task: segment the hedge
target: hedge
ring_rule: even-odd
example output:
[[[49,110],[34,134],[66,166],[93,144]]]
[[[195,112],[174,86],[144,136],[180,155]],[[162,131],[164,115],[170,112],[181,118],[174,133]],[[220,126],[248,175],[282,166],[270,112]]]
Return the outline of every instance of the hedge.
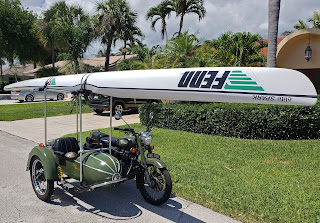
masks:
[[[152,104],[140,105],[139,110],[141,123],[145,125],[149,122],[149,112],[154,112],[153,126],[155,127],[199,133],[232,137],[252,139],[277,139],[281,140],[296,139],[320,139],[320,105],[310,106],[294,106],[272,105],[239,104],[219,103],[204,103],[202,104]]]

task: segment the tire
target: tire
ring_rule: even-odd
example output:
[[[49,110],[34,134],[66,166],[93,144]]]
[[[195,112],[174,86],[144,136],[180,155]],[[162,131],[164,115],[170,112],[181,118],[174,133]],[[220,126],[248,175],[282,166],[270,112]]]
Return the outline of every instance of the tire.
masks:
[[[112,115],[116,115],[114,114],[119,113],[123,114],[124,108],[124,104],[120,102],[115,102],[113,106],[112,113]]]
[[[57,101],[62,100],[64,100],[64,94],[60,93],[57,95]]]
[[[44,168],[42,162],[39,157],[35,156],[34,156],[31,161],[30,170],[30,176],[33,189],[36,194],[38,198],[44,201],[48,201],[52,195],[53,194],[54,182],[53,180],[47,180],[45,177],[44,172]]]
[[[25,100],[26,102],[30,102],[34,101],[34,96],[32,94],[28,94],[27,96],[26,94]]]
[[[163,168],[162,169],[158,169],[157,167],[151,165],[147,167],[151,178],[151,181],[155,183],[154,187],[149,186],[145,179],[144,173],[141,173],[137,175],[137,183],[141,194],[146,201],[151,204],[158,206],[164,204],[169,198],[171,194],[172,188],[172,183],[170,175],[167,169]]]
[[[94,109],[95,112],[97,112],[95,113],[99,115],[103,113],[104,110],[102,109]]]

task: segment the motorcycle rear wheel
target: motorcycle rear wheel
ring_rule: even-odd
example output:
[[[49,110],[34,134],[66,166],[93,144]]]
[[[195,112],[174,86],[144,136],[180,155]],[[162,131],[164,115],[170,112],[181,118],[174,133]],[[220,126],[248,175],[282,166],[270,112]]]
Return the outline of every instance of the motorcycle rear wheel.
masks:
[[[151,181],[153,185],[152,186],[148,185],[148,184],[145,178],[145,174],[141,173],[137,175],[138,187],[144,199],[151,204],[156,205],[156,206],[164,204],[169,198],[171,194],[172,188],[172,183],[170,175],[167,169],[164,168],[160,169],[152,165],[148,165],[148,171],[150,175]]]
[[[45,178],[44,171],[44,167],[39,157],[35,156],[34,156],[31,161],[30,170],[30,176],[33,189],[36,194],[38,198],[44,201],[48,201],[52,195],[53,194],[54,182],[53,180],[49,180]]]

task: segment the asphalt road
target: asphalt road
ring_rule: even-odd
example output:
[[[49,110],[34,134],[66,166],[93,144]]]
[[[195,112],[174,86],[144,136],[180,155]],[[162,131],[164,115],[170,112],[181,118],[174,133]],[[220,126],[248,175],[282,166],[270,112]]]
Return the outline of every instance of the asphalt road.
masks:
[[[2,131],[0,131],[0,167],[1,171],[0,178],[0,222],[33,222],[31,223],[44,222],[48,223],[55,222],[124,222],[187,222],[237,222],[237,221],[198,205],[175,196],[171,196],[167,203],[159,207],[154,206],[144,201],[138,190],[136,189],[134,181],[129,181],[114,187],[106,188],[101,188],[90,192],[78,194],[64,191],[59,187],[55,186],[54,194],[51,201],[48,203],[39,200],[34,193],[31,184],[29,174],[25,169],[29,151],[37,143]]]

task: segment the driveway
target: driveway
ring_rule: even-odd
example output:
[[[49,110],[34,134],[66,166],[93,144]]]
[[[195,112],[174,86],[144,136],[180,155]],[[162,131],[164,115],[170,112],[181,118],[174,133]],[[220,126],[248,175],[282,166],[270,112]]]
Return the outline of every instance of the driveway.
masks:
[[[202,206],[172,195],[166,204],[159,207],[147,203],[142,197],[133,180],[121,184],[110,188],[101,188],[90,192],[77,194],[64,191],[59,187],[55,185],[54,195],[49,203],[43,202],[37,198],[32,189],[29,173],[25,169],[29,151],[39,142],[43,142],[43,119],[30,119],[10,122],[0,122],[0,154],[1,158],[0,167],[2,171],[0,181],[0,222],[80,222],[153,222],[221,222],[225,223],[238,222],[231,218],[212,211]],[[75,132],[75,115],[52,117],[48,118],[48,126],[51,127],[48,134],[49,138],[53,138],[61,136],[65,134]],[[100,116],[92,114],[84,114],[84,130],[90,130],[105,127],[109,125],[109,115]],[[124,116],[125,120],[130,123],[139,122],[138,114]],[[124,123],[120,120],[112,122],[120,126]]]
[[[44,142],[44,118],[35,118],[33,119],[29,119],[13,121],[0,121],[0,130],[4,131],[23,138],[28,139],[37,143]],[[47,138],[52,139],[58,138],[64,135],[76,132],[76,115],[66,115],[64,116],[47,117],[47,122],[48,129]],[[83,131],[87,131],[101,128],[105,128],[109,127],[110,120],[109,113],[104,113],[101,115],[97,115],[94,113],[86,113],[82,114],[83,118]],[[140,122],[138,114],[132,114],[123,116],[126,122],[130,124]],[[112,122],[114,126],[124,125],[125,124],[122,120],[118,120],[118,121],[113,118]]]

